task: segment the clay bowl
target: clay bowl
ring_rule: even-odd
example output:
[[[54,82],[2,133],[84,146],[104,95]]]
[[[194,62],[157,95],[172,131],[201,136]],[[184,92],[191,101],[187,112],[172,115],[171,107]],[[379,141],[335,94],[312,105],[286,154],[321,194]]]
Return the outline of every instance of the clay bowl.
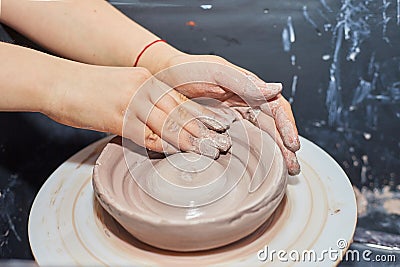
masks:
[[[247,121],[242,120],[232,123],[228,133],[232,140],[232,146],[229,152],[215,160],[191,153],[183,153],[167,156],[151,153],[138,146],[123,139],[114,139],[104,148],[95,165],[92,181],[96,198],[105,210],[131,234],[141,241],[159,248],[177,251],[195,251],[211,249],[232,243],[250,234],[269,219],[283,198],[287,183],[287,170],[282,155],[272,138]]]

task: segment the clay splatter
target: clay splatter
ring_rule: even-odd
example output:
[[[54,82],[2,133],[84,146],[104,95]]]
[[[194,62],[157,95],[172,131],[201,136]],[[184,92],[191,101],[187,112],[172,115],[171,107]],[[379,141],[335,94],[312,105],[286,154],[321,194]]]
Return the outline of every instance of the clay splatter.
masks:
[[[289,39],[291,43],[294,43],[296,39],[295,33],[292,20],[291,16],[289,16],[287,20],[287,27],[289,31]]]
[[[388,37],[387,36],[387,27],[389,20],[390,22],[390,17],[387,16],[387,10],[391,3],[386,0],[382,0],[383,7],[382,8],[382,16],[383,20],[382,27],[382,37],[385,42],[390,43],[390,41]]]
[[[200,6],[203,10],[208,10],[212,9],[213,6],[210,4],[204,4]]]
[[[283,49],[285,52],[289,52],[291,48],[291,45],[289,37],[289,32],[287,28],[285,27],[282,32],[282,39]]]
[[[329,12],[333,12],[333,11],[328,5],[326,2],[326,0],[320,0],[321,3],[325,9]]]
[[[399,25],[400,27],[400,0],[397,0],[397,17],[396,15],[397,19],[397,25]]]
[[[282,32],[282,39],[283,49],[285,52],[289,52],[291,49],[291,44],[295,42],[296,38],[295,32],[291,16],[290,15],[287,19],[287,24],[284,28]],[[292,54],[291,59],[292,65],[294,65],[295,60],[295,56],[293,55]]]
[[[294,100],[294,97],[296,92],[297,86],[298,76],[296,75],[294,75],[292,79],[291,91],[291,95],[289,99],[289,102],[292,104]]]
[[[291,65],[294,66],[296,65],[296,55],[291,55]]]
[[[325,61],[327,61],[332,57],[328,54],[324,54],[326,55],[322,55],[322,59]]]
[[[15,217],[9,212],[14,209],[15,203],[15,195],[13,190],[18,184],[16,175],[11,175],[8,183],[4,189],[0,189],[0,222],[4,223],[0,225],[7,225],[9,229],[2,229],[5,230],[3,233],[0,233],[0,256],[2,253],[2,247],[7,245],[10,237],[11,232],[19,242],[21,242],[21,238],[17,231],[14,223]]]
[[[318,36],[321,36],[322,34],[314,20],[311,18],[308,12],[307,6],[303,6],[303,15],[307,22],[313,27],[316,32]]]

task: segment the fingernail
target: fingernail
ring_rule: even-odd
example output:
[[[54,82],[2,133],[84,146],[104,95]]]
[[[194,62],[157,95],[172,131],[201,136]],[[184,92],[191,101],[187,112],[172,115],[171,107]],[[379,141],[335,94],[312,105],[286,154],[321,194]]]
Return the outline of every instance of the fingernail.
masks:
[[[295,152],[299,150],[300,148],[300,143],[298,137],[293,129],[287,130],[289,129],[282,129],[283,140],[285,145],[290,151]]]
[[[263,94],[265,94],[265,96],[272,96],[277,94],[281,92],[283,87],[281,83],[267,83],[262,80],[254,75],[248,74],[247,77],[250,81],[254,83],[258,88],[262,90]]]
[[[221,151],[226,152],[232,145],[231,140],[229,136],[225,134],[219,134],[215,132],[211,131],[209,131],[206,134],[203,142],[205,142],[209,145],[218,149]]]
[[[229,125],[227,125],[218,120],[214,119],[215,118],[206,117],[202,117],[198,119],[207,126],[207,128],[217,131],[221,132],[226,130],[227,128],[228,130]]]
[[[198,138],[200,139],[196,139],[193,150],[197,153],[214,159],[218,158],[219,154],[219,150],[209,144],[213,142],[209,139],[205,138]]]
[[[296,135],[293,142],[293,148],[294,150],[292,151],[297,151],[299,150],[301,146],[298,135]]]
[[[300,172],[300,166],[296,156],[294,155],[290,160],[289,164],[288,165],[288,171],[289,175],[298,175]]]
[[[226,135],[222,134],[217,134],[215,140],[217,144],[219,149],[224,152],[228,151],[232,145],[232,143],[230,137]]]
[[[266,85],[267,89],[271,91],[273,94],[277,94],[281,92],[282,91],[282,87],[283,87],[281,83],[266,83]]]

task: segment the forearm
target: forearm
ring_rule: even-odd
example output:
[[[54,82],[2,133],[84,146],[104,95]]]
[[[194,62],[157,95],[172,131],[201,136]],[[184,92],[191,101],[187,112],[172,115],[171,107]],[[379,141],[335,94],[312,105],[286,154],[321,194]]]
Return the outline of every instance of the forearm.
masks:
[[[40,112],[61,123],[75,127],[122,134],[122,112],[129,102],[130,98],[130,89],[137,87],[134,83],[140,76],[140,68],[121,68],[89,65],[56,57],[24,47],[0,42],[0,111],[23,111]],[[122,104],[116,106],[121,100]]]
[[[92,64],[114,66],[132,66],[137,56],[145,46],[158,38],[158,37],[131,20],[104,0],[74,0],[56,1],[2,0],[1,21],[8,25],[49,50],[64,57],[78,61]],[[167,44],[163,43],[156,43],[141,59],[138,66],[144,67],[154,72],[160,69],[158,65],[169,57],[180,52]]]
[[[65,100],[68,99],[72,102],[79,102],[80,99],[77,97],[74,88],[78,86],[78,82],[90,74],[89,70],[104,67],[96,67],[56,57],[27,48],[16,45],[0,42],[0,111],[26,111],[41,112],[47,115],[51,115],[54,111],[59,111],[66,108]],[[89,81],[97,79],[92,77]]]
[[[62,69],[65,64],[64,60],[60,59],[29,49],[13,45],[0,42],[0,104],[0,111],[31,111],[44,112],[48,104],[51,100],[50,95],[51,90],[55,85]]]

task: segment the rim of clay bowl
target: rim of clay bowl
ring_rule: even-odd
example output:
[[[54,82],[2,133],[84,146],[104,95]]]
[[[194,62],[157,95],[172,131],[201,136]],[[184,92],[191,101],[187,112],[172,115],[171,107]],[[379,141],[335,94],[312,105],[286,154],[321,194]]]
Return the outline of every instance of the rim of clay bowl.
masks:
[[[99,164],[100,160],[107,156],[108,148],[111,146],[116,146],[120,151],[119,155],[112,157],[113,162],[107,164],[115,165],[119,160],[123,160],[123,148],[120,141],[115,141],[121,139],[121,137],[115,137],[106,145],[96,161],[93,171],[92,182],[94,192],[96,197],[104,208],[103,204],[110,208],[115,209],[119,213],[144,223],[148,223],[160,225],[167,225],[186,226],[198,224],[202,224],[217,223],[223,221],[230,221],[241,213],[240,217],[253,213],[256,206],[261,206],[255,210],[259,212],[267,207],[267,204],[278,198],[283,198],[286,191],[288,177],[287,170],[281,151],[273,139],[267,133],[263,133],[263,138],[271,138],[278,152],[272,161],[280,168],[278,173],[271,182],[274,184],[283,184],[282,190],[266,190],[258,199],[229,212],[219,214],[213,217],[187,220],[188,221],[165,218],[157,214],[153,216],[147,214],[125,209],[111,196],[114,194],[107,194],[99,174],[99,168],[104,167],[104,163]],[[129,175],[133,180],[135,185],[140,188],[140,187],[132,176],[128,170]],[[262,184],[253,194],[262,189],[262,185],[269,179],[265,179]],[[280,202],[279,201],[272,213],[275,211]],[[185,210],[189,208],[181,208]],[[116,215],[112,214],[113,218]]]

